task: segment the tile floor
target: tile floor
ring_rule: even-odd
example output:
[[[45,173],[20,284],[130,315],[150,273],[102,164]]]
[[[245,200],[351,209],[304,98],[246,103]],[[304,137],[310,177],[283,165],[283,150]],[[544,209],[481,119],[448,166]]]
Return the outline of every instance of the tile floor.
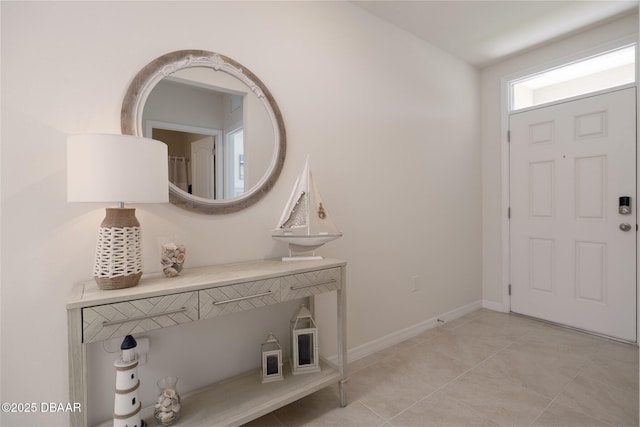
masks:
[[[349,405],[345,408],[338,407],[337,387],[329,387],[252,422],[250,426],[481,426],[638,426],[638,348],[553,326],[522,317],[481,309],[387,349],[351,363],[347,393]]]

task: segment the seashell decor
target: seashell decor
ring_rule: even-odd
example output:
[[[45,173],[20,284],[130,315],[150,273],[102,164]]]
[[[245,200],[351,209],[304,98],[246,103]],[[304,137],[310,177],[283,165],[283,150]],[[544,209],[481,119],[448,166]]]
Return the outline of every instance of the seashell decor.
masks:
[[[181,408],[180,397],[175,388],[178,378],[174,377],[166,377],[158,381],[158,385],[160,392],[155,404],[154,415],[159,424],[163,426],[172,424],[178,418]]]
[[[168,277],[175,277],[182,271],[185,258],[185,249],[184,245],[178,245],[173,243],[162,244],[161,261],[163,268],[163,273]]]

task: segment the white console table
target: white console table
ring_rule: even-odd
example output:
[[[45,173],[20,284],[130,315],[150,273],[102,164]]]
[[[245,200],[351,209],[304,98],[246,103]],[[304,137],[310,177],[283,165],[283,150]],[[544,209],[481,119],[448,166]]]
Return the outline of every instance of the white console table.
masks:
[[[278,260],[271,260],[186,269],[178,277],[168,279],[161,275],[144,276],[136,287],[118,290],[100,290],[94,282],[81,283],[75,286],[67,303],[70,392],[69,401],[82,403],[82,412],[70,414],[72,426],[87,426],[87,377],[86,344],[104,340],[200,320],[300,298],[311,297],[319,293],[337,291],[337,367],[323,360],[321,372],[295,376],[285,373],[285,381],[263,384],[255,370],[182,396],[183,409],[177,425],[200,426],[234,426],[246,423],[329,385],[338,383],[340,404],[346,406],[345,384],[347,380],[346,364],[346,261],[325,259],[317,261],[282,262]],[[156,425],[150,407],[142,410],[148,425]]]

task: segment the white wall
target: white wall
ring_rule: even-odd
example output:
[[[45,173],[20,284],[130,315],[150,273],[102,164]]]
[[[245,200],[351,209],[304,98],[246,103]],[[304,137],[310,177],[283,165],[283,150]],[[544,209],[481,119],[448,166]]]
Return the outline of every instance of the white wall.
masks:
[[[225,94],[221,92],[207,91],[195,86],[190,86],[170,81],[163,80],[156,85],[147,98],[142,119],[142,128],[146,128],[148,120],[164,122],[175,124],[221,130],[224,129],[224,118],[225,110],[224,106]]]
[[[539,71],[546,65],[559,65],[559,62],[590,52],[599,47],[630,37],[637,38],[638,24],[638,14],[631,14],[617,20],[510,59],[482,70],[481,74],[482,150],[482,224],[483,236],[482,241],[483,251],[483,298],[486,304],[496,309],[509,309],[509,302],[505,292],[505,286],[508,282],[508,264],[504,259],[503,249],[508,250],[505,240],[508,236],[506,225],[507,201],[503,179],[507,172],[506,124],[503,113],[506,109],[501,84],[501,79],[520,73]]]
[[[157,236],[178,236],[187,246],[187,267],[281,256],[287,250],[269,236],[308,153],[326,203],[345,237],[322,248],[321,254],[348,260],[348,345],[355,348],[481,298],[481,208],[479,120],[479,76],[475,69],[346,2],[2,2],[2,176],[2,402],[68,402],[65,301],[73,283],[90,278],[98,224],[104,215],[104,205],[66,203],[65,148],[67,134],[86,132],[120,132],[120,104],[132,77],[153,58],[177,49],[205,49],[228,55],[255,72],[272,92],[283,113],[289,143],[285,168],[275,188],[251,209],[225,216],[204,216],[169,205],[136,205],[143,230],[146,271],[158,271]],[[259,345],[272,327],[283,342],[295,303],[151,333],[150,363],[140,368],[145,404],[153,398],[156,378],[168,374],[179,375],[181,392],[259,364]],[[106,354],[101,344],[89,346],[91,385],[90,420],[108,418],[112,412],[113,354]],[[2,424],[14,426],[68,425],[66,414],[2,414]],[[326,327],[321,332],[324,354],[335,352],[332,332]],[[330,301],[321,298],[318,318],[329,318],[332,312]],[[420,275],[422,291],[410,292],[412,275]]]

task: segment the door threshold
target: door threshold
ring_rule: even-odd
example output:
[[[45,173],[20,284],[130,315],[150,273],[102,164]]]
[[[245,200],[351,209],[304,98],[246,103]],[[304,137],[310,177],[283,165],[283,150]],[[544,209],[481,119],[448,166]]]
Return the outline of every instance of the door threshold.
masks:
[[[581,333],[605,339],[622,343],[627,344],[632,344],[636,346],[638,345],[637,341],[633,341],[607,335],[563,324],[544,319],[539,318],[532,316],[514,312],[510,311],[509,313],[517,316],[538,321],[542,323]]]

